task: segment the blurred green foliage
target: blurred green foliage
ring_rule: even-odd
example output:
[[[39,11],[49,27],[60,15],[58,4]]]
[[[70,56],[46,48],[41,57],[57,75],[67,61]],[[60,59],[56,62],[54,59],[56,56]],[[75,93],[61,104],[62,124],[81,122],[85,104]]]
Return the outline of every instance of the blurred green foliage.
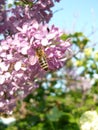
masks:
[[[34,3],[30,0],[25,0],[17,1],[19,0],[15,1],[14,2],[15,7],[16,6],[20,5],[18,6],[23,6],[23,7],[27,5],[31,8],[32,7]],[[8,8],[12,7],[12,4],[7,5],[10,7]]]
[[[75,32],[77,33],[66,35],[67,34],[62,35],[61,39],[66,40],[67,38],[71,38],[72,40],[72,46],[79,52],[74,55],[66,62],[64,67],[61,69],[55,72],[49,72],[44,78],[40,80],[41,79],[38,80],[39,88],[22,101],[18,102],[17,107],[15,111],[13,116],[17,119],[16,120],[15,122],[8,125],[0,124],[0,130],[80,130],[79,125],[79,120],[81,116],[85,111],[90,110],[98,110],[98,80],[95,76],[98,72],[98,60],[95,56],[95,51],[93,46],[92,45],[91,50],[86,47],[89,43],[89,39],[81,32]],[[93,82],[90,87],[88,84],[85,80],[81,81],[82,78],[86,79],[88,76],[89,80]]]

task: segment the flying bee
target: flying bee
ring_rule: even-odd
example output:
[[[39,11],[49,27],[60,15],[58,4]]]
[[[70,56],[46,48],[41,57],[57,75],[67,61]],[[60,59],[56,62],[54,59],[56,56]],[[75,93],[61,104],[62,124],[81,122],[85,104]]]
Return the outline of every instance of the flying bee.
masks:
[[[40,66],[43,70],[48,71],[49,68],[46,55],[44,49],[41,47],[40,47],[36,49],[36,55],[37,55]]]

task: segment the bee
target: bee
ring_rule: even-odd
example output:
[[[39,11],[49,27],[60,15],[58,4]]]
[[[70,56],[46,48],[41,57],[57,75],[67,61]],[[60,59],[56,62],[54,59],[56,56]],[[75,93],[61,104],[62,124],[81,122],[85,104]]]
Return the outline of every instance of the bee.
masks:
[[[43,70],[48,71],[49,68],[46,55],[44,49],[41,47],[40,47],[36,49],[36,55],[37,55],[40,66]]]

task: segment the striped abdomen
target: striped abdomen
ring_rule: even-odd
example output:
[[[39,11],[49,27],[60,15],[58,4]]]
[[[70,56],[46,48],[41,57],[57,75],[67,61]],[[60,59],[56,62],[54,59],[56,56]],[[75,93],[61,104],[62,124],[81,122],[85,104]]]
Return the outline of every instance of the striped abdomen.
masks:
[[[39,57],[39,63],[42,69],[46,71],[48,70],[48,65],[46,57]]]

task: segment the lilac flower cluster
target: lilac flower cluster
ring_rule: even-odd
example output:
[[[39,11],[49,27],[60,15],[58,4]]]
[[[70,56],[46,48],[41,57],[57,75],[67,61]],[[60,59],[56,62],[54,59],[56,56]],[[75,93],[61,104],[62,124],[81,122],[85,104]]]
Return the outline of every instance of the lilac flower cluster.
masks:
[[[27,96],[32,90],[36,89],[37,85],[36,86],[35,80],[43,76],[44,73],[46,73],[40,66],[38,57],[36,54],[36,49],[40,48],[40,46],[43,50],[46,56],[47,62],[50,70],[54,71],[60,68],[64,65],[64,61],[62,60],[66,57],[65,53],[67,49],[68,50],[70,46],[70,44],[68,41],[64,41],[60,39],[62,32],[56,27],[54,25],[49,28],[48,28],[46,24],[44,26],[36,21],[34,19],[34,21],[23,24],[22,28],[18,27],[17,28],[18,32],[10,37],[10,36],[6,38],[7,39],[1,41],[0,50],[0,112],[4,111],[6,112],[10,112],[13,108],[14,107],[16,102],[19,98],[23,98]]]
[[[48,23],[50,19],[53,15],[53,13],[51,9],[54,5],[54,2],[58,2],[61,0],[55,0],[53,3],[53,0],[26,0],[28,3],[31,2],[32,2],[32,6],[30,7],[29,8],[29,4],[25,5],[26,6],[19,5],[19,4],[14,7],[10,8],[6,10],[5,11],[4,5],[5,7],[5,0],[0,0],[1,5],[0,6],[0,33],[2,33],[6,36],[7,35],[12,35],[12,34],[17,32],[17,31],[16,27],[19,26],[17,27],[22,27],[23,23],[34,20],[37,20],[40,24],[41,22],[46,23]],[[20,2],[23,0],[18,0]],[[15,1],[17,2],[17,0]]]
[[[6,1],[2,0],[0,2],[0,34],[4,34],[5,38],[5,39],[1,40],[0,47],[0,113],[4,112],[7,113],[11,112],[15,106],[17,100],[21,99],[25,97],[34,90],[38,87],[35,81],[40,77],[44,77],[42,76],[46,73],[45,71],[39,63],[39,60],[41,56],[41,53],[39,58],[36,51],[40,48],[42,50],[44,57],[43,59],[46,60],[48,66],[48,70],[54,71],[60,68],[64,65],[64,59],[67,57],[65,53],[69,48],[70,46],[70,42],[68,41],[64,41],[60,38],[63,32],[60,31],[57,27],[53,26],[52,25],[49,29],[46,23],[48,23],[53,14],[50,8],[54,6],[54,2],[59,2],[60,0],[48,0],[25,0],[28,2],[33,2],[32,7],[27,4],[25,6],[19,5],[15,5],[17,6],[8,10],[5,10],[4,5],[5,7],[5,2]],[[9,35],[7,37],[6,34],[7,34]],[[11,13],[11,15],[8,14]]]

